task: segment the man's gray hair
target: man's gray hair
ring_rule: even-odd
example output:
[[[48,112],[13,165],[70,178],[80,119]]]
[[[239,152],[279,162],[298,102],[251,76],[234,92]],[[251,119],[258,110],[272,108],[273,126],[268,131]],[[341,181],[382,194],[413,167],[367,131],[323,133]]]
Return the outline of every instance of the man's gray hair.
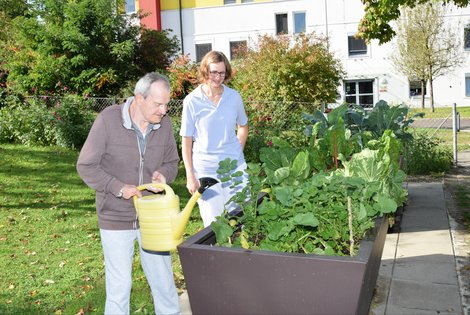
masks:
[[[152,72],[148,73],[140,79],[138,81],[136,84],[134,91],[134,95],[138,95],[139,94],[143,96],[145,98],[149,95],[150,87],[153,83],[158,82],[162,82],[170,91],[170,83],[168,77],[164,75],[160,74],[156,72]]]

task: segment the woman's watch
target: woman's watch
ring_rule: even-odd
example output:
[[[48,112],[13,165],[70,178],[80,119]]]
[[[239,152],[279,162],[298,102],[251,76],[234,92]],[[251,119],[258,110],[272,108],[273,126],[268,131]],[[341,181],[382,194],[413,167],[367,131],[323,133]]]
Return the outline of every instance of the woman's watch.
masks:
[[[121,188],[121,189],[117,195],[115,196],[118,198],[122,198],[123,196],[123,188]]]

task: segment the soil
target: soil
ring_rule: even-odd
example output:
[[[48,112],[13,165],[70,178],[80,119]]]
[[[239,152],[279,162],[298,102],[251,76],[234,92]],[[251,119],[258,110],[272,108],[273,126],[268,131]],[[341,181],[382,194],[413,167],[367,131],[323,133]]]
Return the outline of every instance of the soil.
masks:
[[[467,205],[470,200],[470,168],[467,162],[462,166],[454,167],[451,171],[447,173],[443,180],[444,195],[446,200],[446,204],[448,212],[454,250],[454,254],[456,259],[456,269],[462,298],[462,302],[464,310],[464,314],[469,314],[470,306],[470,215],[470,207]],[[466,192],[466,204],[459,203],[458,193],[462,194],[462,191]]]

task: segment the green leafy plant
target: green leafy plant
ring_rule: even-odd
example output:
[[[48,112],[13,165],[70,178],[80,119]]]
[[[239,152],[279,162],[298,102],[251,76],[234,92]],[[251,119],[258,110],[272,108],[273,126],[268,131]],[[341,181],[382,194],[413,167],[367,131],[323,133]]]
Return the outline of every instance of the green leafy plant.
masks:
[[[415,131],[411,140],[407,144],[404,151],[405,169],[406,173],[412,175],[427,175],[447,172],[452,165],[453,159],[452,149],[448,146],[443,145],[442,141],[438,138],[429,135],[429,133],[421,131]]]
[[[63,147],[76,148],[81,148],[86,138],[95,117],[95,113],[89,109],[90,101],[85,98],[69,94],[62,97],[60,101],[53,107],[48,107],[42,98],[31,98],[24,102],[10,102],[4,107],[0,109],[0,142],[15,142],[27,145],[39,144],[42,145],[58,145]]]
[[[294,148],[287,143],[279,139],[274,142],[272,147],[263,149],[260,155],[261,163],[248,165],[249,185],[233,198],[240,206],[241,212],[219,216],[211,225],[216,235],[218,244],[222,246],[238,246],[246,248],[291,252],[311,253],[333,255],[353,255],[357,252],[358,244],[368,229],[373,226],[375,218],[394,212],[406,195],[406,191],[398,185],[404,178],[404,173],[399,170],[396,151],[399,147],[399,140],[390,132],[385,132],[383,136],[371,144],[372,149],[368,148],[343,160],[344,167],[325,172],[321,171],[317,172],[309,155],[317,150],[310,148]],[[266,192],[268,197],[260,202],[258,197],[261,192]],[[223,173],[228,171],[228,167],[221,167]]]

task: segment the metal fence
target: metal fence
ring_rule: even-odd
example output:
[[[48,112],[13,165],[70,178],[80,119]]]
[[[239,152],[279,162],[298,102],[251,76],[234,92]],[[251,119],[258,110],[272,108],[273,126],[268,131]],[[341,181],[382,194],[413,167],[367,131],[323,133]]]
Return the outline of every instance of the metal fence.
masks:
[[[305,102],[292,102],[270,101],[248,101],[244,104],[247,112],[251,119],[253,119],[258,122],[265,120],[270,121],[285,121],[285,127],[288,129],[290,124],[298,122],[302,112],[313,113],[314,110],[322,108],[320,104]],[[88,97],[84,99],[88,102],[90,107],[93,111],[100,112],[110,105],[125,103],[126,98],[114,98],[92,97]],[[27,100],[34,100],[37,102],[43,102],[48,107],[53,107],[59,105],[63,97],[57,96],[28,96]],[[183,104],[183,100],[177,99],[169,101],[168,107],[168,114],[175,119],[181,117]]]

